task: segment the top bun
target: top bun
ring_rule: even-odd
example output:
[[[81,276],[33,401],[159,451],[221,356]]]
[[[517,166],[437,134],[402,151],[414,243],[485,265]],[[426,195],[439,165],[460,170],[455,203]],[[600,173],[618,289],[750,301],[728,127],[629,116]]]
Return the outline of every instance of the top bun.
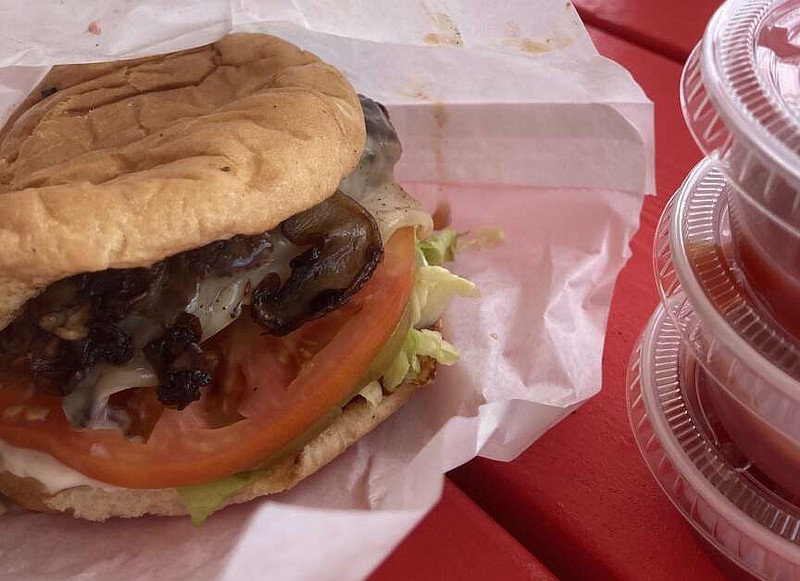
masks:
[[[167,256],[238,234],[254,234],[271,229],[287,218],[328,198],[359,160],[366,139],[363,116],[356,92],[339,72],[313,55],[275,37],[254,34],[234,34],[205,47],[154,57],[110,63],[55,66],[0,131],[0,329],[8,325],[24,302],[58,279],[83,272],[151,265]]]

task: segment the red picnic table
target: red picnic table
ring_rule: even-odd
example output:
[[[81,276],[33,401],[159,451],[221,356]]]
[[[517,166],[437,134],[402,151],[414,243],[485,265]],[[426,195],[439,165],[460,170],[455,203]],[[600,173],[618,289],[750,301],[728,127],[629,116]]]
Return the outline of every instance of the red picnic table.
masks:
[[[681,67],[721,0],[576,0],[576,5],[599,51],[627,68],[655,104],[657,195],[646,200],[641,218],[641,229],[632,242],[633,256],[619,277],[611,308],[605,345],[603,391],[550,431],[515,461],[506,464],[478,458],[451,473],[440,504],[373,575],[372,580],[445,579],[523,579],[724,580],[732,571],[706,547],[662,493],[642,461],[631,434],[624,401],[626,368],[633,345],[658,301],[652,270],[651,250],[655,228],[664,205],[701,156],[683,123],[678,96]]]

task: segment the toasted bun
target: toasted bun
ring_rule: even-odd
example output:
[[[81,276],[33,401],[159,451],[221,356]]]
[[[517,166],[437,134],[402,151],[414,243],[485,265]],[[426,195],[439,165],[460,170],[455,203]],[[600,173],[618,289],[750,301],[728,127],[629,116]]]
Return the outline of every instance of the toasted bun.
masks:
[[[340,73],[311,54],[275,37],[237,33],[205,47],[162,56],[111,63],[55,67],[20,107],[0,134],[0,329],[8,324],[22,304],[50,283],[75,273],[150,265],[164,257],[234,235],[264,232],[296,213],[326,199],[358,162],[365,140],[364,120],[357,95]]]
[[[431,380],[435,374],[436,362],[431,359],[424,359],[421,371],[413,381],[406,382],[374,406],[359,396],[354,398],[344,409],[342,414],[326,429],[297,453],[280,461],[267,470],[261,478],[242,489],[220,507],[246,502],[255,498],[285,491],[326,465],[395,412],[407,401],[415,390]],[[86,520],[103,521],[113,517],[131,518],[146,515],[178,516],[188,514],[187,508],[176,489],[139,490],[133,489],[106,490],[84,486],[68,489],[51,496],[46,493],[39,482],[31,478],[20,478],[3,471],[0,475],[0,493],[21,506],[36,511],[65,512]]]

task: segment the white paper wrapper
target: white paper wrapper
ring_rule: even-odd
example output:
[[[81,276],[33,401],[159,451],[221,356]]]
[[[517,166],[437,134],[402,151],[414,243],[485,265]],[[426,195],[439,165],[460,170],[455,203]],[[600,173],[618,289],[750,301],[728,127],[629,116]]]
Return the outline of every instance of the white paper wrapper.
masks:
[[[446,316],[447,335],[463,354],[461,364],[441,371],[434,387],[422,391],[401,411],[322,472],[285,495],[222,511],[197,530],[185,519],[143,519],[93,524],[58,516],[10,513],[0,519],[0,578],[29,579],[278,579],[339,580],[364,578],[434,505],[441,492],[444,473],[478,455],[510,461],[575,406],[600,390],[604,330],[614,281],[629,254],[628,241],[637,228],[643,193],[654,189],[652,106],[625,70],[597,55],[571,4],[562,0],[513,0],[488,8],[484,2],[464,0],[397,2],[389,0],[233,0],[226,2],[191,0],[16,2],[0,1],[0,65],[12,67],[0,70],[0,106],[6,111],[21,100],[50,64],[104,60],[176,50],[210,42],[233,29],[268,31],[286,38],[342,68],[358,90],[388,105],[406,152],[398,170],[399,181],[431,207],[439,196],[451,198],[454,227],[463,230],[489,225],[501,227],[506,239],[498,246],[464,251],[453,268],[480,285],[483,299],[459,301]]]

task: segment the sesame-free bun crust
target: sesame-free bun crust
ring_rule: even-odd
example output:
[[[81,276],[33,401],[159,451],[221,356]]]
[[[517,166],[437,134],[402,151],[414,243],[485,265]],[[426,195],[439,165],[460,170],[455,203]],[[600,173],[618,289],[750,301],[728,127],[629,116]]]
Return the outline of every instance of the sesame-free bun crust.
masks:
[[[358,396],[346,405],[341,415],[326,429],[302,448],[297,454],[285,457],[267,470],[262,477],[243,488],[218,508],[249,501],[255,498],[285,491],[322,468],[399,409],[419,387],[432,380],[436,369],[436,362],[431,359],[423,359],[420,372],[415,379],[404,383],[374,406]],[[179,516],[188,514],[188,510],[176,489],[115,489],[107,490],[85,486],[68,489],[51,496],[47,494],[39,482],[31,478],[19,478],[7,472],[0,472],[0,493],[21,506],[35,511],[64,512],[90,521],[102,521],[115,517],[133,518],[146,515]]]
[[[270,35],[236,34],[204,47],[161,56],[111,63],[54,67],[0,131],[0,330],[10,322],[23,303],[54,281],[80,272],[147,266],[170,255],[235,235],[260,233],[327,198],[359,161],[365,138],[364,120],[356,93],[340,73],[311,54]]]

